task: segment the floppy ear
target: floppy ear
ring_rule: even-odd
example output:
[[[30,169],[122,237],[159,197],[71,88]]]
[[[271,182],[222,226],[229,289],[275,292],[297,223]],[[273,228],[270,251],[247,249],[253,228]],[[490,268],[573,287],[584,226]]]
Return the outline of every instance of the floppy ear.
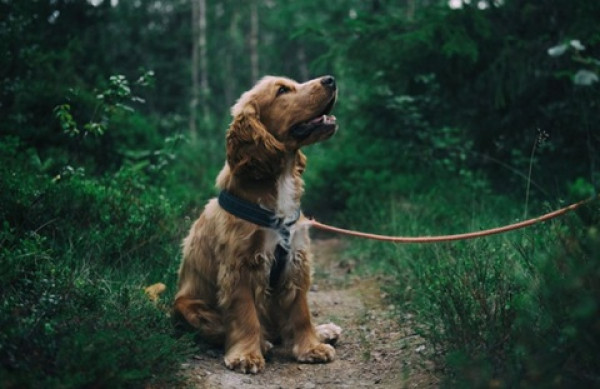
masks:
[[[264,125],[260,122],[258,108],[254,103],[250,102],[238,113],[231,124],[226,137],[227,161],[233,175],[246,177],[258,180],[274,177],[282,172],[284,160],[284,146],[267,131]]]

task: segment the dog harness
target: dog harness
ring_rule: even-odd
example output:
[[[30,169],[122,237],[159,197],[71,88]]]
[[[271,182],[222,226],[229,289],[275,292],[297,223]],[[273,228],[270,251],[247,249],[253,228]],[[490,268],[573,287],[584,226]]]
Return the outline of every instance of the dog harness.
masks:
[[[291,234],[291,228],[298,220],[301,214],[300,209],[297,209],[294,215],[290,220],[282,217],[277,217],[274,212],[235,196],[228,191],[222,190],[218,197],[218,203],[223,209],[234,216],[257,225],[275,230],[281,238],[274,251],[275,260],[271,268],[269,278],[269,285],[271,289],[275,288],[285,268],[291,248],[291,244],[290,240]]]

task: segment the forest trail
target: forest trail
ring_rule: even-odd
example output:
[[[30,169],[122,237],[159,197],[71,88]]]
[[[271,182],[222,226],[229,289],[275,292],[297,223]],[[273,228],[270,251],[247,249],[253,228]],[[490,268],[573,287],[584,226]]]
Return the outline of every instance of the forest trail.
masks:
[[[345,243],[339,239],[314,240],[313,245],[315,273],[312,290],[308,294],[315,325],[332,322],[343,328],[342,336],[336,346],[336,360],[328,364],[298,364],[280,346],[276,346],[267,357],[267,364],[264,372],[257,375],[246,375],[230,371],[224,366],[222,349],[210,349],[193,357],[184,366],[189,387],[214,389],[221,388],[354,388],[367,387],[390,388],[424,388],[437,387],[437,379],[432,371],[432,364],[426,359],[425,341],[416,334],[410,325],[410,315],[403,324],[393,317],[383,298],[379,285],[384,281],[382,277],[359,277],[353,273],[353,262],[340,257]]]

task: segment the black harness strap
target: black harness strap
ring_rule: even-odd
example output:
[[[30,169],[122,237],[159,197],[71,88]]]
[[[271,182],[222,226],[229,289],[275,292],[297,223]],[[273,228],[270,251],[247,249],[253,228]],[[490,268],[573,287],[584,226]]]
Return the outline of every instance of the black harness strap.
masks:
[[[282,242],[277,245],[275,249],[275,261],[271,268],[269,278],[269,285],[272,289],[276,287],[281,275],[285,268],[288,259],[291,246],[290,237],[290,231],[292,226],[296,223],[300,216],[300,210],[298,209],[292,220],[286,222],[284,218],[277,217],[275,213],[260,206],[237,197],[224,190],[220,192],[218,199],[219,205],[226,211],[235,216],[259,226],[269,228],[277,231],[281,238]]]

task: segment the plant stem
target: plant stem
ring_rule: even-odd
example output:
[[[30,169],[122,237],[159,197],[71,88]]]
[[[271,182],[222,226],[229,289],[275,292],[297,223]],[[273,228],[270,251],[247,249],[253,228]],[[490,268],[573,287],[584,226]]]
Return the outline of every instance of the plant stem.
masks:
[[[533,162],[537,144],[537,138],[535,138],[530,157],[529,165],[529,169],[527,179],[526,194],[524,212],[523,219],[527,219],[528,213],[528,207],[530,191],[531,181]]]

